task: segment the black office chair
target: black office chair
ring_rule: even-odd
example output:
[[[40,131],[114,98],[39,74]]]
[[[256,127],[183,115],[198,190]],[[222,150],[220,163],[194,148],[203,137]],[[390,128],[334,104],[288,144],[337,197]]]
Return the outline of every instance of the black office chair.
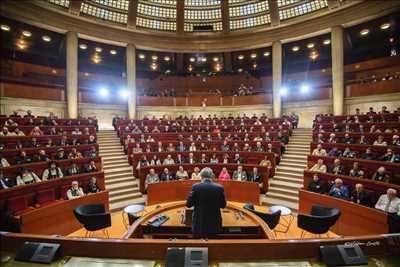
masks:
[[[281,211],[279,210],[271,214],[269,214],[258,211],[255,210],[253,204],[249,203],[248,203],[244,205],[244,207],[245,209],[250,211],[258,216],[265,221],[271,230],[273,230],[279,223],[280,218],[281,214]]]
[[[330,228],[334,225],[341,215],[341,211],[339,209],[320,206],[318,205],[313,205],[310,214],[298,214],[298,227],[303,230],[301,236],[302,238],[306,230],[311,233],[320,235],[328,232]]]
[[[108,232],[106,228],[111,226],[111,215],[105,211],[105,207],[104,204],[87,204],[85,205],[81,205],[75,208],[73,212],[77,220],[83,225],[86,230],[85,237],[90,237],[90,233],[99,230],[103,230],[104,234],[109,238]]]

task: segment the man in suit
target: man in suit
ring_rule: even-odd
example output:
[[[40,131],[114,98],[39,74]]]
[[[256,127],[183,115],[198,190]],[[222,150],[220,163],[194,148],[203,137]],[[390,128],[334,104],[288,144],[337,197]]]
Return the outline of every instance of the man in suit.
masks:
[[[241,181],[247,181],[247,174],[243,169],[243,167],[239,165],[237,168],[238,169],[234,171],[232,178],[232,180]]]
[[[352,192],[351,197],[352,202],[365,206],[370,207],[372,207],[372,201],[371,196],[364,188],[362,184],[358,183],[355,186],[355,190]]]
[[[188,208],[194,207],[192,229],[194,238],[200,238],[204,239],[215,238],[222,229],[222,224],[221,209],[226,207],[226,201],[223,186],[213,183],[212,180],[214,177],[213,171],[209,168],[205,168],[199,173],[202,179],[201,183],[197,183],[192,186],[192,191],[188,197],[186,205]]]

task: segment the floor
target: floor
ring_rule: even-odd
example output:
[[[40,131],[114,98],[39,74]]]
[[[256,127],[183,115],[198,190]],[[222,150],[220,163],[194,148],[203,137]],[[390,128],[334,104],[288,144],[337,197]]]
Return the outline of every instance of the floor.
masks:
[[[108,228],[108,233],[110,238],[121,238],[125,234],[127,230],[124,224],[123,214],[121,210],[112,214],[112,226]],[[301,238],[301,234],[302,230],[297,227],[297,220],[298,219],[294,218],[289,228],[287,233],[278,232],[282,229],[282,225],[278,225],[275,229],[275,233],[278,239],[297,239]],[[83,228],[68,235],[71,237],[85,237],[86,232]],[[106,237],[103,231],[97,231],[92,233],[90,237],[102,238],[106,238]],[[338,236],[331,232],[326,235],[321,236],[321,238],[330,238]],[[310,233],[306,233],[306,235],[302,238],[318,238],[318,235],[314,235]],[[282,217],[281,222],[282,224]]]

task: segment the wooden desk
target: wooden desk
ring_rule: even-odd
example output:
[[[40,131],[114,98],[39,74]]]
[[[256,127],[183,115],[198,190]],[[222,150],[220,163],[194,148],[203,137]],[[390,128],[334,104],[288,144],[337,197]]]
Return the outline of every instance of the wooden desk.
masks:
[[[185,180],[183,181],[176,181],[164,182],[149,184],[147,190],[147,205],[152,205],[160,203],[178,201],[185,200],[191,191],[191,188],[193,184],[200,182],[199,180]],[[216,182],[224,186],[226,198],[229,201],[248,203],[259,204],[259,187],[258,183],[249,182],[231,181],[217,181]]]
[[[142,217],[135,222],[130,228],[124,238],[144,238],[148,237],[165,239],[166,238],[189,238],[192,236],[191,227],[191,223],[187,224],[180,218],[185,214],[186,206],[186,201],[179,201],[175,202],[171,202],[158,205],[148,206],[143,213]],[[244,203],[234,202],[228,202],[226,208],[221,210],[223,229],[219,237],[223,239],[239,238],[256,239],[274,239],[275,236],[264,221],[256,215],[248,211],[243,208]],[[148,225],[148,221],[158,215],[165,215],[169,217],[169,219],[159,227],[153,227]],[[242,214],[244,217],[238,217],[238,213]],[[260,210],[264,208],[257,208]]]
[[[98,193],[87,195],[83,197],[71,200],[58,201],[53,204],[25,213],[17,217],[18,222],[22,233],[40,234],[49,235],[57,234],[58,235],[67,235],[81,228],[82,226],[76,219],[73,213],[73,209],[78,206],[83,204],[102,203],[105,205],[107,212],[109,209],[109,198],[107,190]]]
[[[376,209],[367,207],[353,203],[352,202],[336,198],[321,194],[300,190],[299,193],[299,213],[309,214],[310,210],[313,205],[321,205],[327,207],[333,207],[341,209],[341,215],[332,230],[336,234],[347,236],[355,236],[379,234],[384,234],[388,233],[387,216],[385,213]]]

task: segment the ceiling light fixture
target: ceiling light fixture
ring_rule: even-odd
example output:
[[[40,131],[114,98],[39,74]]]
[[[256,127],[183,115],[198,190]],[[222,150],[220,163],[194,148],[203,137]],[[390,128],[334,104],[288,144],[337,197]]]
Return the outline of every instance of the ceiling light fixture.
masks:
[[[263,55],[266,57],[270,56],[270,52],[268,51],[266,51],[266,53],[265,51]]]
[[[33,34],[29,31],[23,31],[22,34],[24,37],[31,37],[32,35]]]
[[[3,24],[0,26],[1,30],[6,31],[7,31],[7,32],[11,30],[11,28],[7,25]]]
[[[154,61],[156,61],[158,58],[158,56],[156,55],[154,55],[150,58]]]
[[[207,57],[203,56],[202,58],[201,56],[201,60],[204,64],[204,62],[207,62]]]
[[[370,30],[368,29],[364,29],[360,31],[360,35],[363,36],[367,36],[370,32]]]
[[[80,49],[85,50],[87,49],[87,45],[85,44],[80,44],[79,47]]]
[[[141,60],[145,59],[145,54],[139,54],[138,58],[139,56],[139,60],[140,58]]]
[[[95,50],[97,53],[101,53],[102,52],[102,48],[100,47],[96,47]]]
[[[51,42],[51,37],[46,35],[45,35],[43,37],[42,35],[42,40],[46,42]]]
[[[329,39],[325,39],[323,42],[324,45],[328,45],[331,44],[331,40]]]
[[[240,68],[238,70],[239,73],[243,72],[243,70],[244,69]]]
[[[192,65],[189,65],[188,67],[188,71],[191,72],[193,69]]]
[[[316,51],[314,51],[310,53],[310,59],[312,60],[316,60],[319,56],[318,52]]]
[[[112,55],[116,55],[117,53],[117,51],[113,49],[111,50],[110,51],[111,56]]]
[[[217,57],[213,57],[213,61],[216,62],[220,61],[219,60],[219,58]]]
[[[158,66],[157,63],[152,63],[150,66],[151,70],[153,70],[153,71],[157,70]]]
[[[215,70],[218,72],[222,70],[222,65],[218,63],[215,65]]]
[[[300,50],[300,47],[298,46],[293,46],[292,49],[293,52],[296,52]]]
[[[169,62],[171,60],[170,56],[165,56],[164,59],[164,61]]]
[[[257,54],[255,53],[253,53],[249,56],[253,59],[255,59],[257,56]]]
[[[244,59],[244,55],[239,55],[238,58],[239,60],[243,60]]]
[[[315,44],[313,43],[308,43],[307,46],[307,48],[311,49],[315,47]]]
[[[252,66],[255,70],[257,68],[257,64],[255,63],[254,62]]]
[[[196,59],[194,57],[190,57],[189,61],[191,62],[195,62]]]
[[[389,23],[385,23],[381,25],[380,26],[381,31],[382,30],[386,30],[390,28],[391,26],[391,24]]]

